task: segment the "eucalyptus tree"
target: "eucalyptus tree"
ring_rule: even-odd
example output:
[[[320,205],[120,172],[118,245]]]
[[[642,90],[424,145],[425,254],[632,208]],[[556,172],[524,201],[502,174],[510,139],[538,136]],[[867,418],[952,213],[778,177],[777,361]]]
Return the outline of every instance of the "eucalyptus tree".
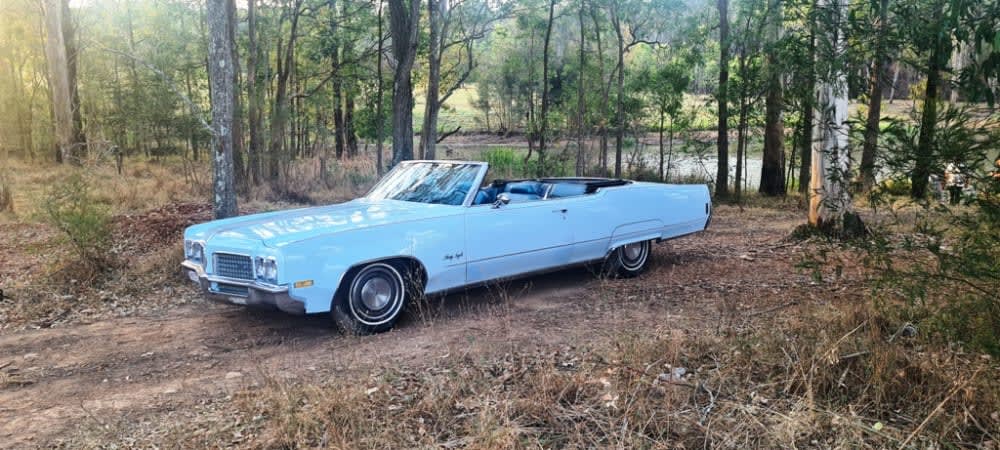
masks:
[[[389,26],[392,39],[392,55],[394,59],[393,93],[392,98],[392,125],[393,145],[392,164],[395,165],[402,161],[413,159],[413,121],[412,117],[414,104],[413,93],[412,70],[417,54],[420,30],[419,23],[421,2],[417,0],[388,0],[389,10]]]
[[[419,147],[424,158],[432,159],[436,157],[435,145],[439,142],[438,131],[438,118],[441,107],[469,78],[477,65],[475,47],[477,43],[486,38],[496,22],[508,17],[513,4],[509,2],[495,3],[484,0],[427,0],[428,36],[428,71],[425,108]]]
[[[766,30],[768,45],[765,65],[766,69],[765,127],[764,136],[764,144],[759,191],[764,195],[773,196],[781,196],[785,194],[784,165],[785,161],[784,142],[784,125],[782,120],[783,100],[783,88],[782,84],[783,68],[779,63],[778,49],[781,37],[783,16],[782,0],[770,0],[767,7]]]
[[[848,146],[848,90],[846,68],[845,24],[847,19],[847,0],[817,0],[817,11],[820,15],[821,30],[817,37],[817,53],[816,70],[817,90],[816,109],[817,119],[813,133],[808,222],[814,227],[832,232],[841,233],[853,227],[847,220],[858,217],[852,212],[851,196],[848,187],[850,169],[850,158]]]
[[[44,0],[42,4],[45,29],[45,49],[50,89],[51,107],[51,112],[56,146],[55,150],[56,160],[60,162],[73,162],[77,161],[72,155],[74,134],[73,129],[73,116],[71,96],[74,89],[70,85],[69,67],[67,57],[67,45],[64,35],[64,0]]]
[[[719,19],[719,44],[720,48],[717,98],[718,106],[717,147],[717,171],[715,183],[715,195],[719,198],[728,198],[728,179],[729,171],[728,140],[729,136],[728,123],[729,118],[728,109],[729,95],[728,88],[729,80],[730,48],[728,0],[717,0]]]
[[[875,30],[875,40],[871,58],[868,87],[868,110],[864,133],[864,139],[860,169],[860,176],[864,190],[869,191],[875,184],[875,164],[881,120],[881,106],[886,67],[888,60],[887,54],[889,26],[889,0],[872,0],[871,5],[876,11],[875,20],[872,25]]]
[[[668,181],[673,145],[675,127],[683,105],[683,96],[690,82],[690,73],[693,63],[690,58],[685,58],[679,55],[666,55],[654,61],[655,67],[646,67],[638,74],[639,84],[650,98],[654,113],[656,117],[658,137],[658,176],[661,181]],[[668,149],[664,144],[664,132],[668,133]]]
[[[656,46],[664,41],[669,29],[667,20],[675,20],[683,4],[674,0],[606,0],[606,6],[612,27],[615,33],[617,45],[617,88],[615,122],[615,166],[614,175],[620,178],[622,171],[622,154],[624,142],[626,117],[625,92],[625,74],[626,70],[625,55],[634,47],[640,45]]]
[[[911,197],[922,200],[926,195],[928,181],[934,166],[935,136],[938,120],[938,105],[945,80],[941,74],[948,69],[948,63],[955,46],[971,45],[989,54],[997,53],[996,48],[987,48],[997,45],[998,30],[995,25],[1000,19],[997,0],[900,0],[896,2],[895,16],[907,31],[905,38],[918,59],[912,63],[923,69],[926,78],[920,122],[920,129],[913,170],[910,177],[911,185]],[[983,61],[987,64],[972,65],[986,68],[986,75],[991,68],[995,77],[999,58],[986,56]]]
[[[213,185],[214,216],[217,220],[238,215],[233,163],[233,137],[235,77],[234,50],[233,36],[231,32],[233,17],[230,13],[233,0],[208,0],[206,13],[209,36],[208,53],[207,57],[211,87],[213,155],[214,178]]]

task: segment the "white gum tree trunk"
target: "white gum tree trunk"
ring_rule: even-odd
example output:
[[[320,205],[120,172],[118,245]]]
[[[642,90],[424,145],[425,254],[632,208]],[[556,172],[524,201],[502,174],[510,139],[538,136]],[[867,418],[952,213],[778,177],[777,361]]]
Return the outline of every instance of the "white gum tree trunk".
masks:
[[[817,5],[829,12],[828,29],[819,38],[828,41],[819,46],[831,54],[818,56],[826,62],[817,62],[817,97],[811,161],[809,224],[821,228],[843,226],[844,215],[851,212],[851,199],[848,187],[850,164],[848,144],[848,98],[847,77],[843,67],[845,47],[842,25],[846,12],[846,0],[818,0]]]

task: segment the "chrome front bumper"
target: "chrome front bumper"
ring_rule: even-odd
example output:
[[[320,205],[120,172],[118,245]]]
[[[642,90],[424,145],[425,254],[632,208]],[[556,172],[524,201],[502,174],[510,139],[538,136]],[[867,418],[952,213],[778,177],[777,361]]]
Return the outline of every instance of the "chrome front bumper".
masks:
[[[207,295],[210,299],[231,304],[268,308],[275,308],[284,312],[298,315],[305,314],[305,307],[304,303],[291,297],[286,286],[276,286],[251,281],[215,276],[206,274],[202,266],[189,261],[184,261],[181,265],[183,270],[189,279],[200,287],[203,293]]]

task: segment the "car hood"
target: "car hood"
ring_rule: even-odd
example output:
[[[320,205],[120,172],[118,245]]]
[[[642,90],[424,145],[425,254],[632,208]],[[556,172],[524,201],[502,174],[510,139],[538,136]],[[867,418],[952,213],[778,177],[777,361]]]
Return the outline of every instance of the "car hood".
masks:
[[[383,225],[458,214],[460,207],[389,200],[374,201],[359,199],[345,203],[333,205],[251,215],[210,222],[192,227],[187,231],[188,238],[227,242],[239,242],[256,241],[275,248],[321,235],[357,230]]]

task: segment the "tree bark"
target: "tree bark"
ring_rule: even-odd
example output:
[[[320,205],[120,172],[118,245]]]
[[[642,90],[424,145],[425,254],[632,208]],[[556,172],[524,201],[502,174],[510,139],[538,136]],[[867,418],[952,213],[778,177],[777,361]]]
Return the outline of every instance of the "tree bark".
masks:
[[[442,14],[440,10],[447,0],[427,0],[429,39],[428,64],[428,75],[424,117],[419,146],[423,159],[436,159],[437,122],[440,106],[439,102],[440,88],[441,53],[440,42]]]
[[[87,154],[87,140],[84,132],[77,77],[78,59],[78,47],[75,36],[75,28],[69,7],[68,0],[62,0],[62,9],[63,37],[65,41],[67,64],[67,72],[72,115],[72,127],[73,139],[71,152],[76,160]]]
[[[287,43],[283,45],[279,39],[277,57],[277,80],[274,92],[274,103],[271,114],[269,155],[270,159],[269,177],[273,181],[278,179],[283,162],[288,156],[285,151],[286,126],[289,114],[288,83],[294,63],[295,44],[297,37],[297,28],[303,0],[294,0],[291,11],[291,21],[290,32]]]
[[[864,135],[864,140],[860,170],[860,176],[864,191],[870,191],[875,183],[875,161],[878,143],[882,95],[882,79],[885,69],[885,34],[886,36],[889,0],[880,0],[876,40],[869,82],[869,106]]]
[[[764,144],[759,192],[767,196],[785,196],[785,183],[783,166],[785,157],[784,152],[784,127],[782,119],[783,98],[781,74],[775,47],[780,39],[782,15],[780,0],[771,5],[772,15],[769,19],[769,39],[771,47],[766,57],[767,73],[768,77],[765,101],[765,123]]]
[[[665,161],[664,138],[665,108],[662,104],[659,109],[658,145],[659,153],[659,169],[658,173],[660,182],[665,180]]]
[[[378,0],[378,6],[377,42],[376,66],[377,82],[376,89],[376,172],[377,176],[382,177],[383,169],[384,114],[383,101],[384,88],[383,69],[384,46],[383,25],[383,4],[382,0]]]
[[[234,182],[239,192],[247,193],[249,186],[246,180],[246,174],[243,153],[244,144],[243,127],[243,112],[239,89],[241,82],[241,75],[238,51],[236,41],[238,21],[235,2],[230,0],[227,8],[229,33],[232,44],[233,82],[232,94],[233,98],[233,122],[232,126],[233,142],[233,166]]]
[[[612,16],[612,23],[616,32],[618,46],[617,80],[616,119],[615,152],[615,168],[614,177],[622,177],[622,156],[624,141],[625,124],[624,103],[624,77],[625,67],[624,63],[625,45],[624,41],[625,37],[616,3],[612,2],[615,7]]]
[[[414,105],[412,79],[412,70],[418,48],[420,0],[388,0],[389,8],[390,30],[393,42],[392,49],[396,64],[394,72],[392,124],[393,144],[392,164],[395,165],[402,161],[413,159],[413,128],[412,111]]]
[[[835,23],[832,28],[826,31],[824,38],[829,40],[830,44],[823,47],[833,49],[834,54],[824,56],[830,60],[822,66],[826,68],[818,81],[816,112],[819,118],[814,129],[811,162],[809,224],[817,228],[830,229],[843,227],[845,215],[851,212],[851,199],[847,184],[849,174],[848,127],[846,123],[848,115],[848,93],[847,78],[842,68],[845,46],[842,25],[846,11],[846,0],[819,0],[819,4],[833,8]]]
[[[717,4],[720,17],[720,53],[718,99],[718,134],[717,138],[718,160],[715,195],[719,198],[724,198],[728,196],[728,83],[729,73],[728,69],[729,59],[729,44],[728,0],[718,0]]]
[[[55,154],[57,162],[77,162],[72,157],[73,135],[73,116],[66,50],[66,45],[63,32],[63,17],[64,8],[61,0],[44,0],[42,3],[46,34],[45,39],[45,47],[48,70],[55,145]]]
[[[345,98],[344,120],[344,129],[346,150],[348,158],[355,158],[358,154],[358,149],[357,134],[355,133],[354,120],[354,113],[355,109],[354,96],[349,90]]]
[[[579,62],[579,70],[577,108],[578,119],[576,168],[575,175],[579,177],[584,175],[585,171],[584,134],[585,130],[586,114],[584,80],[584,75],[586,71],[585,59],[586,41],[585,37],[584,14],[585,2],[581,1],[578,13],[579,31],[580,35]]]
[[[257,85],[258,71],[258,62],[257,25],[256,4],[258,0],[247,0],[248,28],[247,87],[249,136],[248,159],[250,180],[253,185],[259,185],[261,181],[261,142],[260,129],[262,125],[261,106],[262,99],[259,94],[259,89]]]
[[[931,51],[928,60],[926,71],[927,78],[921,122],[916,153],[914,170],[911,176],[911,198],[916,199],[921,199],[925,197],[931,171],[935,133],[937,122],[937,109],[939,98],[939,89],[941,81],[941,71],[943,67],[942,55],[949,54],[943,49],[944,45],[940,39]]]
[[[547,130],[549,101],[549,71],[550,45],[552,29],[554,21],[554,7],[557,0],[549,0],[549,5],[548,18],[543,49],[542,99],[541,100],[541,112],[539,134],[538,161],[537,176],[541,177],[545,175],[546,170],[545,165]]]
[[[213,139],[214,195],[214,212],[216,220],[238,215],[234,179],[233,156],[234,84],[234,75],[233,46],[229,9],[233,0],[208,0],[206,13],[209,36],[208,54],[211,95]]]
[[[608,171],[608,130],[607,123],[609,99],[609,82],[605,83],[604,79],[605,75],[604,56],[601,35],[601,30],[600,23],[597,16],[597,11],[595,6],[591,3],[591,17],[594,24],[595,36],[595,42],[597,47],[599,80],[600,84],[602,97],[601,108],[601,115],[598,121],[598,132],[600,135],[600,155],[602,172],[601,176],[606,176]]]
[[[805,97],[802,102],[799,147],[801,163],[800,164],[798,192],[808,197],[809,192],[812,159],[814,108],[815,103],[814,99],[816,82],[815,63],[806,68],[806,92],[814,93]],[[811,20],[809,36],[809,61],[816,62],[816,36],[815,31],[816,25],[815,20]]]

